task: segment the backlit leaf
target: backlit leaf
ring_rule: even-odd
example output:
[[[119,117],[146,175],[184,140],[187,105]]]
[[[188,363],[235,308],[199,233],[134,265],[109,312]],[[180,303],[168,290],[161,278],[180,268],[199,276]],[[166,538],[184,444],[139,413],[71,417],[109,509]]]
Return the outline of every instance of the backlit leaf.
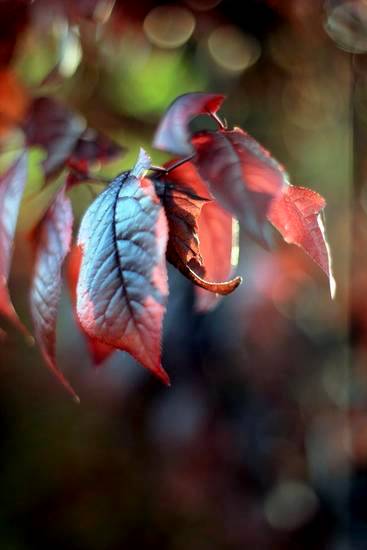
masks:
[[[192,140],[196,153],[194,161],[201,176],[208,185],[210,190],[219,203],[240,221],[243,228],[255,239],[266,244],[269,240],[269,229],[266,216],[273,197],[279,194],[288,181],[287,176],[282,166],[263,148],[250,136],[239,128],[232,130],[221,130],[214,132],[202,132],[195,135]]]
[[[234,267],[231,262],[232,256],[233,233],[232,230],[233,220],[231,215],[219,206],[217,202],[213,201],[204,205],[201,211],[199,222],[198,232],[200,245],[200,250],[205,268],[205,277],[210,280],[215,281],[225,281],[229,279]],[[200,311],[207,311],[215,307],[218,301],[218,297],[203,289],[197,287],[196,292],[196,308]]]
[[[336,285],[332,271],[330,251],[328,246],[320,213],[326,205],[324,198],[316,192],[306,188],[289,185],[272,203],[268,216],[269,220],[279,231],[287,243],[295,244],[301,247],[319,266],[329,278],[331,296],[333,297],[335,293]]]

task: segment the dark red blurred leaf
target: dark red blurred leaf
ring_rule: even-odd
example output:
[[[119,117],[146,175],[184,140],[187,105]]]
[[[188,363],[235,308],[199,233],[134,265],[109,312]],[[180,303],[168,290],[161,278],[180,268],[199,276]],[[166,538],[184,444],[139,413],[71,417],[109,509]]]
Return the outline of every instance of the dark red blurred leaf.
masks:
[[[56,324],[57,314],[61,293],[61,271],[64,260],[69,250],[71,240],[73,220],[71,202],[65,195],[65,190],[62,188],[31,236],[35,254],[33,276],[30,297],[31,310],[35,331],[36,340],[46,364],[70,393],[77,399],[75,392],[56,365],[56,354],[55,350],[56,336]]]
[[[12,164],[4,174],[0,176],[0,313],[6,317],[24,333],[28,336],[28,332],[19,319],[15,311],[10,298],[8,287],[8,280],[13,249],[13,245],[20,204],[27,178],[27,153],[23,152],[19,158]]]
[[[44,148],[48,154],[43,164],[46,176],[52,175],[58,172],[67,162],[76,163],[82,162],[87,163],[99,162],[103,163],[114,159],[124,151],[122,147],[103,134],[91,128],[85,128],[85,122],[83,118],[74,113],[60,102],[50,97],[39,97],[32,102],[24,126],[27,141],[28,145],[38,145]]]
[[[36,145],[40,146],[46,150],[47,156],[43,164],[46,176],[51,175],[61,169],[72,153],[80,137],[85,129],[85,123],[83,119],[76,115],[60,102],[50,97],[39,97],[34,99],[29,109],[27,117],[23,127],[26,137],[28,145]]]
[[[70,157],[70,161],[73,162],[81,161],[106,163],[107,162],[115,159],[123,154],[127,150],[103,134],[91,128],[87,128],[80,137],[77,142]]]
[[[236,217],[241,223],[244,229],[255,239],[266,244],[269,240],[269,229],[266,216],[272,199],[278,194],[287,183],[288,179],[283,167],[262,147],[250,136],[239,128],[232,130],[221,130],[214,132],[202,132],[193,136],[192,142],[197,154],[194,161],[201,176],[208,185],[210,190],[219,203]]]
[[[129,352],[143,365],[168,384],[169,379],[160,362],[160,344],[162,323],[168,291],[165,256],[168,233],[166,217],[151,181],[142,177],[150,165],[150,159],[142,150],[137,163],[132,171],[121,174],[101,193],[88,209],[82,220],[78,240],[83,252],[83,256],[77,290],[77,311],[80,322],[89,336],[109,345]]]
[[[191,140],[188,126],[191,119],[201,114],[209,114],[214,115],[220,107],[224,99],[223,95],[198,92],[185,94],[180,96],[174,100],[167,110],[161,121],[155,134],[153,144],[156,148],[170,152],[174,154],[185,156],[194,153],[193,149],[191,145]]]
[[[214,200],[204,205],[201,211],[199,222],[198,232],[200,245],[200,250],[205,268],[205,275],[207,279],[214,281],[225,281],[229,279],[233,270],[231,262],[233,234],[232,229],[232,216],[218,205]],[[217,305],[218,297],[200,288],[196,288],[196,308],[200,311],[208,311]]]
[[[329,279],[331,296],[335,295],[335,282],[332,271],[330,251],[326,240],[324,228],[320,213],[326,205],[325,199],[317,193],[311,190],[306,188],[289,185],[285,187],[281,195],[274,199],[268,214],[268,219],[279,231],[287,243],[295,244],[303,248],[327,275]]]
[[[80,246],[73,246],[68,257],[68,262],[67,277],[73,312],[80,329],[86,337],[88,348],[92,358],[94,365],[99,366],[115,351],[115,348],[107,345],[89,336],[84,330],[77,316],[76,307],[77,295],[76,293],[82,257],[82,250]]]

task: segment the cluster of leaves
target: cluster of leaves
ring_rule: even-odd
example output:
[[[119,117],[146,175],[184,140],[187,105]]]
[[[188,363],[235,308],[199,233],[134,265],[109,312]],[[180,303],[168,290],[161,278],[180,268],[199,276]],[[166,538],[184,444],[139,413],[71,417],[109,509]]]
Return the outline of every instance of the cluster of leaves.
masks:
[[[41,145],[48,153],[43,165],[47,182],[67,166],[68,176],[30,236],[34,259],[30,298],[35,337],[47,365],[75,397],[75,393],[56,365],[55,334],[63,265],[68,254],[67,277],[78,326],[85,334],[95,363],[100,364],[116,349],[127,351],[168,385],[170,379],[161,365],[161,332],[168,294],[166,258],[197,286],[196,304],[199,311],[206,311],[215,306],[219,296],[231,293],[241,282],[241,276],[230,279],[233,268],[231,261],[234,232],[234,220],[238,220],[243,230],[260,243],[268,244],[270,223],[278,230],[286,241],[302,247],[329,277],[332,295],[335,288],[328,249],[320,214],[325,205],[324,199],[314,191],[291,185],[282,166],[248,134],[239,128],[228,129],[217,115],[224,96],[202,93],[191,93],[177,98],[167,111],[156,132],[153,145],[176,156],[163,167],[153,167],[148,155],[142,150],[134,167],[113,179],[89,206],[82,220],[76,242],[72,245],[73,231],[72,205],[66,193],[73,186],[90,180],[89,166],[92,161],[104,162],[122,153],[121,148],[104,136],[85,127],[77,116],[51,98],[37,98],[31,105],[23,128],[27,145]],[[21,198],[27,178],[27,153],[25,149],[0,179],[0,312],[22,330],[27,332],[14,311],[7,286],[16,224]],[[190,133],[190,119],[205,113],[216,121],[218,130]]]

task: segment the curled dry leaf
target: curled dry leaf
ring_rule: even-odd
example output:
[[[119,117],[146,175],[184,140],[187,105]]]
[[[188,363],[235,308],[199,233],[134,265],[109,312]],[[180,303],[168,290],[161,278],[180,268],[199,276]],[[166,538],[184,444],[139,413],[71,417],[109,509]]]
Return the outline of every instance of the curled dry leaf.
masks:
[[[70,247],[72,233],[73,217],[71,203],[63,187],[58,193],[55,199],[40,222],[32,233],[31,238],[34,251],[34,266],[30,296],[30,303],[35,332],[35,336],[45,362],[48,367],[77,401],[78,397],[75,392],[56,365],[56,324],[58,308],[61,294],[61,285],[62,279],[61,272],[64,261]]]
[[[231,271],[228,267],[227,259],[223,253],[223,247],[229,254],[228,260],[230,265],[232,242],[232,217],[223,210],[212,198],[207,187],[199,175],[194,165],[189,161],[172,170],[155,183],[166,212],[169,225],[169,239],[167,249],[167,259],[187,277],[198,286],[204,289],[203,296],[207,295],[207,291],[214,293],[227,294],[233,291],[242,282],[240,277],[231,281],[227,281]],[[218,222],[209,219],[211,213],[218,214]],[[206,301],[213,305],[217,302],[214,296]],[[172,161],[164,166],[168,169],[176,162]],[[215,265],[216,261],[220,262],[221,266]],[[223,220],[229,220],[229,224]]]
[[[157,194],[160,198],[166,213],[169,229],[169,237],[167,247],[167,258],[182,274],[191,278],[187,265],[200,275],[204,275],[205,270],[199,248],[198,227],[198,221],[203,206],[210,198],[209,192],[192,163],[188,162],[157,178],[153,178]],[[166,164],[165,168],[169,170],[175,161]]]
[[[27,178],[28,166],[27,152],[23,152],[20,156],[8,169],[0,178],[0,312],[29,338],[31,338],[27,330],[19,319],[15,311],[9,294],[8,281],[11,263],[16,227],[20,204]]]
[[[82,220],[78,240],[83,254],[77,290],[77,313],[82,326],[89,336],[116,348],[127,351],[146,367],[168,384],[169,379],[160,362],[161,330],[168,290],[165,256],[168,234],[166,217],[151,181],[143,177],[150,164],[149,158],[142,150],[137,163],[132,171],[121,174],[101,193],[88,209]]]

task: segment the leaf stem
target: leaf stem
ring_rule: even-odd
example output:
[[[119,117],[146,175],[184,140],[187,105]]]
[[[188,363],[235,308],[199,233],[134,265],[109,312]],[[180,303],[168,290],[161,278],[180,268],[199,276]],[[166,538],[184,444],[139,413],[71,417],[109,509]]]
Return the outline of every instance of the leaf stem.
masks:
[[[221,120],[217,113],[210,112],[208,113],[217,124],[219,128],[219,129],[224,130],[228,129],[226,123]]]
[[[194,154],[177,161],[170,166],[168,167],[163,167],[152,165],[151,164],[150,170],[157,172],[160,172],[164,174],[168,174],[172,171],[186,163],[193,159],[194,155]]]

